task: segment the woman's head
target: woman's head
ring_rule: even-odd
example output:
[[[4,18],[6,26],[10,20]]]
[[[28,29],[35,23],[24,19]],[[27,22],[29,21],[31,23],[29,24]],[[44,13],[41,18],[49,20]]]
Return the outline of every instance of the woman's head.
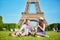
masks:
[[[39,23],[44,23],[44,20],[40,20],[39,18]]]
[[[41,17],[39,20],[39,25],[42,26],[44,26],[42,25],[46,22],[44,22],[44,18]]]

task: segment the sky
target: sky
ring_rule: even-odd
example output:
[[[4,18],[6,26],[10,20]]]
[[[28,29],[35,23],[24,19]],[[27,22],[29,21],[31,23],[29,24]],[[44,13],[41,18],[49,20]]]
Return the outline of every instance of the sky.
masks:
[[[0,16],[4,17],[3,18],[3,22],[6,23],[18,23],[21,18],[22,14],[22,11],[23,13],[26,7],[26,2],[28,1],[24,0],[0,0]],[[46,20],[48,24],[56,23],[60,23],[60,0],[39,0],[39,4],[42,12],[44,12],[44,15]],[[35,13],[36,9],[35,11],[35,5],[34,4],[30,4],[30,11],[28,12],[33,13]],[[33,23],[34,23],[34,22],[33,21]]]

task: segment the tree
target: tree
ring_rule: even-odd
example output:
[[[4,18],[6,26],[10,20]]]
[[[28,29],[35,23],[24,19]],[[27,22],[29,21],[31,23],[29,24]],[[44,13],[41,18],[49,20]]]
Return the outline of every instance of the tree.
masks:
[[[58,27],[58,23],[55,23],[54,26],[54,27],[56,31]]]
[[[1,31],[3,27],[2,16],[0,16],[0,29]]]
[[[3,27],[4,25],[4,29],[5,27],[7,31],[8,30],[12,29],[15,30],[13,29],[18,28],[18,24],[14,23],[4,23]]]
[[[60,25],[59,27],[60,23],[52,23],[54,24],[50,24],[46,27],[46,31],[52,31],[53,29],[53,27],[56,31],[59,30],[60,30]],[[58,26],[58,24],[59,24],[59,25]]]

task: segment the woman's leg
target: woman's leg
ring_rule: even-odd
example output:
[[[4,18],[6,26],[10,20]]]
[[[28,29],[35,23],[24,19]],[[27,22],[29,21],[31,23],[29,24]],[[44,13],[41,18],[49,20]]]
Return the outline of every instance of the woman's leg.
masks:
[[[44,37],[45,35],[41,33],[36,33],[35,36],[40,36]]]
[[[38,36],[42,36],[43,38],[46,34],[45,31],[40,31],[42,32],[38,32],[34,35]]]
[[[35,36],[47,37],[50,37],[47,35],[43,32],[44,33],[36,33]]]

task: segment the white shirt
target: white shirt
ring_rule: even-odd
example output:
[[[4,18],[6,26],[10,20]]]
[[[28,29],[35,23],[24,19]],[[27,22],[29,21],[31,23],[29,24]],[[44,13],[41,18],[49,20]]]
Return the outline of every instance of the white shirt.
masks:
[[[31,34],[31,28],[27,25],[26,24],[22,25],[22,27],[20,29],[21,32],[24,28],[24,32],[30,32]]]

